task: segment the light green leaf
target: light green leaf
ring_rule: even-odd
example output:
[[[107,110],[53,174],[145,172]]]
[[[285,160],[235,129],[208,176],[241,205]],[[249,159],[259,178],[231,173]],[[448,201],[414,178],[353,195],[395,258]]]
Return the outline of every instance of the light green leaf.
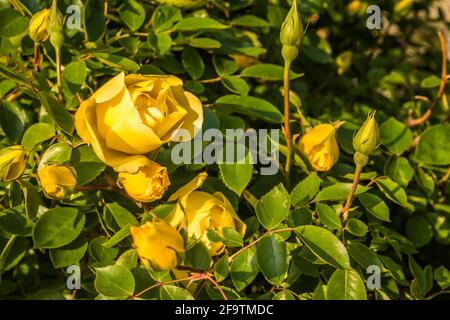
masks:
[[[31,151],[36,145],[51,138],[56,134],[54,125],[46,123],[36,123],[31,126],[26,130],[21,143],[27,151]]]
[[[252,247],[246,249],[236,256],[233,261],[230,268],[231,275],[232,281],[237,290],[240,291],[249,285],[255,278],[259,270],[258,262],[257,261],[256,248]]]
[[[105,267],[96,269],[95,287],[98,292],[108,297],[119,298],[125,298],[130,296],[134,293],[135,283],[132,273],[128,269],[123,266],[119,265],[112,265]]]
[[[141,27],[145,20],[145,10],[143,6],[138,2],[134,0],[125,0],[123,4],[119,9],[119,14],[122,20],[132,31],[136,31]]]
[[[256,214],[259,220],[264,227],[269,230],[276,228],[289,214],[291,204],[289,195],[284,186],[281,183],[276,186],[269,192],[256,202]]]
[[[292,204],[295,206],[300,206],[305,204],[313,198],[318,191],[320,186],[321,180],[318,176],[316,172],[313,172],[306,178],[296,185],[294,189],[292,190],[291,195]]]
[[[321,260],[337,268],[344,269],[350,269],[350,264],[349,257],[346,249],[339,239],[329,231],[320,227],[309,225],[296,227],[296,231],[300,239],[308,248],[315,255]]]
[[[383,200],[376,195],[371,193],[368,192],[360,194],[358,198],[360,202],[368,212],[380,220],[390,222],[390,213],[389,208]]]
[[[364,283],[360,276],[356,271],[352,269],[346,270],[336,270],[328,281],[327,288],[326,296],[327,300],[367,300],[367,295]]]
[[[218,29],[225,29],[229,27],[213,19],[209,18],[188,17],[180,21],[174,26],[174,30],[177,31],[195,31],[199,30]]]
[[[81,260],[86,252],[88,247],[88,244],[84,236],[80,235],[79,237],[72,242],[60,248],[50,250],[50,257],[55,268],[60,268],[75,264]]]
[[[418,161],[424,164],[436,165],[440,165],[442,166],[450,164],[450,144],[447,142],[450,141],[450,125],[446,124],[438,124],[440,125],[431,126],[426,129],[422,134],[420,138],[419,142],[415,151],[415,156]]]
[[[250,66],[241,71],[241,77],[246,77],[259,78],[266,81],[278,81],[283,79],[283,75],[284,69],[282,66],[271,64],[266,64],[263,63],[251,66]],[[293,80],[303,76],[303,74],[298,74],[294,72],[290,71],[289,76],[289,80]]]
[[[322,201],[336,201],[345,200],[348,196],[350,192],[352,187],[352,183],[344,183],[338,182],[321,190],[317,195],[314,200],[315,202]],[[354,195],[357,196],[362,193],[366,192],[370,188],[360,185],[358,185]]]
[[[274,234],[264,237],[257,245],[257,257],[259,266],[261,271],[267,280],[275,285],[279,286],[287,276],[288,268],[288,251],[285,240],[279,235]]]
[[[317,211],[320,220],[324,225],[332,230],[337,230],[341,228],[341,223],[339,215],[339,212],[327,205],[322,203],[317,203],[316,208],[317,206]]]
[[[186,290],[180,287],[179,287],[172,285],[166,285],[161,287],[160,292],[160,296],[162,300],[194,300],[193,296]]]

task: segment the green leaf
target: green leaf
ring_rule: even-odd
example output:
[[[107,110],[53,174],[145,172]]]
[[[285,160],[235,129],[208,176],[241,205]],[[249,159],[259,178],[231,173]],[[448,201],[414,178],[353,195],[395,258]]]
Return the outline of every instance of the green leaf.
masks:
[[[41,158],[41,160],[39,163],[39,167],[41,167],[45,164],[49,162],[56,162],[62,164],[66,163],[70,160],[72,151],[72,148],[67,144],[63,142],[59,142],[50,146],[44,153]]]
[[[260,269],[266,279],[275,285],[279,286],[287,276],[288,268],[288,251],[285,240],[280,235],[272,234],[272,235],[263,237],[263,239],[257,243],[257,258]]]
[[[103,245],[107,242],[107,238],[103,236],[99,236],[91,240],[89,247],[89,253],[94,260],[105,265],[112,264],[114,259],[118,253],[118,248],[108,248]]]
[[[212,260],[211,256],[208,251],[208,250],[202,242],[198,242],[197,244],[187,251],[185,253],[185,258],[184,263],[187,265],[192,267],[196,269],[205,270],[209,270]]]
[[[359,237],[364,237],[362,236],[366,235],[368,228],[366,224],[360,220],[355,218],[349,218],[346,224],[346,230],[347,230],[352,234]]]
[[[242,247],[243,245],[243,240],[241,235],[236,229],[229,227],[223,227],[222,230],[223,242],[226,246],[231,247]]]
[[[182,63],[186,70],[189,74],[193,80],[197,80],[201,78],[204,72],[205,68],[205,66],[202,58],[198,51],[190,47],[186,47],[183,51],[182,58]]]
[[[281,183],[276,186],[269,192],[257,201],[255,211],[256,209],[256,214],[259,220],[264,227],[269,230],[276,228],[288,215],[291,207],[290,197],[284,186]]]
[[[218,259],[214,266],[214,275],[217,282],[220,282],[224,280],[228,277],[230,270],[229,264],[228,260],[229,260],[228,254],[224,254],[219,260]]]
[[[424,88],[436,88],[440,86],[441,79],[438,77],[434,75],[429,75],[431,76],[428,76],[421,81],[421,87]]]
[[[233,191],[240,196],[251,180],[253,172],[253,165],[251,159],[251,154],[246,149],[245,159],[242,161],[236,161],[236,163],[219,163],[219,170],[221,179],[228,188]]]
[[[239,65],[234,60],[226,59],[216,55],[214,55],[213,58],[213,63],[215,70],[219,76],[224,77],[232,74],[239,70]]]
[[[79,213],[77,209],[68,207],[57,207],[47,211],[39,218],[33,231],[33,236],[34,246],[37,248],[56,248],[61,247],[70,243],[77,238],[84,226],[85,220],[85,214]]]
[[[0,10],[0,33],[1,37],[11,37],[19,35],[23,33],[27,30],[28,26],[28,19],[22,15],[18,12],[10,8],[5,8]]]
[[[361,243],[355,243],[351,243],[346,247],[349,254],[351,258],[357,262],[365,271],[369,266],[374,265],[381,267],[381,262],[376,253],[369,248],[365,245]]]
[[[411,130],[403,123],[399,121],[392,117],[390,117],[387,121],[383,122],[380,127],[380,131],[382,143],[388,150],[396,155],[400,155],[410,148],[413,138]]]
[[[259,270],[256,252],[256,248],[252,247],[246,249],[237,255],[234,259],[230,267],[232,281],[237,290],[240,291],[249,285],[255,278]]]
[[[32,226],[25,218],[21,213],[16,211],[13,209],[8,209],[0,213],[0,230],[2,230],[13,235],[26,236],[31,236]]]
[[[364,283],[359,274],[353,269],[347,270],[337,270],[333,273],[328,282],[326,296],[327,300],[367,300],[367,295]]]
[[[81,260],[86,252],[88,247],[88,244],[85,237],[81,235],[72,242],[60,248],[50,250],[50,257],[54,267],[56,268],[60,268],[75,264]]]
[[[345,200],[348,196],[352,188],[352,183],[344,183],[338,182],[321,190],[317,195],[314,200],[315,202],[324,201],[338,201]],[[366,192],[369,188],[364,186],[358,185],[354,195],[357,196],[362,193]]]
[[[25,210],[28,220],[33,221],[36,216],[38,212],[39,207],[41,204],[41,197],[35,186],[28,182],[24,180],[21,180],[20,182],[24,196],[25,204]]]
[[[26,130],[21,143],[27,151],[31,151],[36,145],[42,142],[52,138],[56,134],[54,125],[46,123],[36,123],[31,126]]]
[[[0,259],[0,274],[9,270],[16,266],[24,257],[29,248],[29,240],[25,237],[17,237],[11,238],[7,240],[0,236],[0,248],[2,248],[0,254],[2,254],[2,259]]]
[[[407,187],[409,183],[414,176],[414,170],[407,159],[403,157],[392,157],[386,162],[385,174],[398,183],[405,187]]]
[[[15,103],[9,102],[5,100],[2,100],[0,110],[0,121],[1,127],[6,135],[12,143],[17,143],[21,137],[25,129],[26,115],[22,108],[21,108]]]
[[[125,0],[123,4],[119,9],[119,13],[120,17],[125,24],[133,31],[137,30],[141,27],[145,20],[145,10],[143,6],[138,2],[134,0]]]
[[[283,116],[281,113],[274,105],[267,101],[262,99],[250,96],[227,95],[220,98],[215,102],[219,107],[230,110],[230,111],[242,114],[259,119],[263,120],[270,123],[283,123]]]
[[[139,64],[132,60],[122,56],[109,54],[107,53],[95,52],[94,57],[104,64],[118,69],[126,71],[135,72],[140,68]]]
[[[434,277],[439,286],[444,290],[445,289],[449,287],[450,287],[450,271],[444,267],[442,266],[441,266],[434,270]]]
[[[402,270],[402,266],[398,264],[392,259],[386,256],[379,255],[381,256],[379,256],[384,265],[396,282],[402,285],[409,285],[409,283],[406,278]]]
[[[270,27],[269,23],[265,20],[253,15],[243,15],[236,18],[231,21],[231,24],[235,26],[254,27]]]
[[[154,12],[152,18],[152,24],[154,28],[155,32],[160,33],[169,30],[174,24],[182,19],[181,11],[177,8],[173,6],[166,5],[164,6],[158,6]]]
[[[121,241],[129,236],[131,231],[130,229],[132,225],[130,224],[126,224],[128,225],[125,225],[107,241],[102,245],[106,247],[107,248],[111,248],[121,242]]]
[[[104,295],[108,297],[119,298],[125,298],[130,296],[134,293],[135,283],[132,273],[128,269],[123,266],[119,265],[112,265],[105,267],[96,269],[95,288],[99,293]]]
[[[62,104],[47,93],[42,91],[41,90],[38,94],[39,99],[47,112],[50,116],[55,122],[55,123],[60,129],[69,134],[72,134],[74,127],[74,120],[72,116],[65,108]]]
[[[166,285],[161,287],[160,292],[160,296],[162,300],[194,300],[193,296],[186,290],[182,288],[172,285]]]
[[[419,142],[415,151],[415,157],[420,163],[433,165],[437,165],[442,166],[450,164],[450,144],[447,142],[450,141],[450,125],[446,124],[438,124],[440,125],[431,126],[426,129],[422,134],[420,138]]]
[[[415,207],[408,202],[407,195],[404,189],[399,185],[395,182],[388,178],[383,178],[381,179],[377,179],[376,182],[377,185],[387,198],[404,207],[411,211],[414,211]]]
[[[87,0],[85,4],[85,9],[83,17],[84,17],[84,25],[88,41],[95,42],[101,38],[105,30],[104,2],[96,0]]]
[[[318,176],[316,172],[310,173],[310,175],[295,186],[291,193],[291,198],[293,206],[299,206],[304,205],[313,198],[318,191],[320,186],[321,180]]]
[[[406,224],[406,233],[408,237],[414,244],[417,249],[428,244],[432,240],[433,236],[433,229],[427,219],[423,216],[416,216],[409,219]]]
[[[186,43],[192,47],[196,48],[205,49],[216,49],[221,47],[222,46],[220,42],[214,39],[202,37],[203,38],[190,38],[186,40]],[[217,56],[212,56],[215,57]]]
[[[87,76],[87,68],[85,62],[81,60],[82,61],[72,62],[64,67],[62,84],[64,93],[69,96],[73,96],[79,91],[83,84]]]
[[[259,78],[264,81],[278,81],[283,79],[284,68],[282,66],[271,64],[266,64],[263,63],[251,66],[250,66],[241,71],[241,77],[246,77]],[[303,76],[303,74],[298,74],[290,71],[289,75],[289,79],[292,80],[299,78]]]
[[[341,228],[341,223],[339,215],[339,212],[334,209],[331,207],[325,204],[319,203],[317,203],[316,208],[317,206],[317,211],[320,220],[324,225],[332,230],[337,230]]]
[[[173,30],[178,31],[195,31],[199,30],[218,29],[225,29],[229,27],[213,19],[209,18],[188,17],[180,21],[174,26]]]
[[[74,149],[73,149],[70,163],[75,169],[77,173],[77,181],[78,185],[83,185],[88,183],[95,179],[99,174],[103,172],[106,166],[96,155],[92,148],[87,145],[82,145]]]
[[[225,76],[221,81],[225,88],[232,92],[243,96],[247,95],[250,89],[246,81],[241,78],[237,76]]]
[[[105,205],[105,210],[109,210],[109,211],[112,215],[120,228],[122,228],[128,225],[132,226],[136,226],[140,224],[139,223],[135,216],[126,209],[118,204],[116,203],[109,203]]]
[[[366,192],[359,195],[358,200],[364,207],[368,212],[380,220],[390,222],[390,213],[389,208],[383,200],[376,195],[371,193]]]
[[[310,225],[296,227],[296,231],[300,239],[312,253],[324,262],[341,269],[349,269],[350,267],[349,256],[344,246],[336,236],[324,228]]]

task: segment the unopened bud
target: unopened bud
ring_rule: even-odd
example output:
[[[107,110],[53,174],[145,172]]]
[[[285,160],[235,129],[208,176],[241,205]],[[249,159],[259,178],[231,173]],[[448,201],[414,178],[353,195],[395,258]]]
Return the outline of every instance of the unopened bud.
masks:
[[[50,16],[50,10],[48,9],[44,9],[34,14],[30,21],[29,26],[29,35],[32,40],[36,42],[43,42],[47,40],[49,35],[47,30],[49,18]]]
[[[44,191],[46,196],[52,199],[62,200],[74,192],[76,185],[76,171],[72,167],[55,163],[50,164],[46,164],[38,170],[37,174],[41,185]]]
[[[292,46],[298,48],[300,45],[303,35],[303,27],[302,22],[299,16],[299,13],[297,7],[297,0],[293,0],[291,8],[287,15],[283,24],[282,25],[280,35],[280,39],[283,46]]]
[[[353,146],[356,151],[364,155],[368,156],[374,153],[380,144],[381,143],[380,136],[380,132],[379,127],[375,119],[375,111],[373,110],[369,112],[367,119],[360,128],[355,135],[353,139]]]
[[[56,4],[57,0],[54,0],[51,7],[50,12],[49,20],[48,23],[47,30],[50,34],[55,32],[62,33],[63,29],[63,17]]]
[[[22,176],[26,166],[26,153],[23,147],[19,145],[14,145],[0,150],[0,180],[5,181],[10,181],[15,180]]]

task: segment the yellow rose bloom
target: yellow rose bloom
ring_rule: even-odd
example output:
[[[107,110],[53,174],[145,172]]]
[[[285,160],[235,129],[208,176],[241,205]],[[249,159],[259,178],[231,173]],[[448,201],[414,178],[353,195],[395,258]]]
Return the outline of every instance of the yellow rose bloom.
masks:
[[[176,229],[163,220],[158,222],[149,222],[139,227],[131,227],[131,233],[134,245],[139,256],[144,263],[148,263],[156,270],[170,270],[177,266],[178,262],[178,256],[184,253],[184,241],[183,239]]]
[[[191,8],[195,8],[203,5],[208,1],[204,0],[156,0],[157,2],[161,4],[165,4],[175,6],[181,8],[186,8],[190,9]]]
[[[223,250],[225,245],[221,242],[214,242],[210,241],[207,235],[208,230],[212,230],[222,237],[222,228],[227,227],[234,228],[243,236],[246,230],[246,226],[238,216],[232,206],[226,198],[221,192],[216,192],[211,194],[201,191],[196,191],[202,184],[206,177],[206,173],[201,173],[189,183],[180,189],[169,198],[169,201],[178,200],[175,209],[168,215],[167,220],[172,226],[186,229],[188,236],[195,239],[202,241],[211,255],[219,255]]]
[[[47,40],[49,36],[47,29],[48,22],[50,17],[50,9],[44,9],[34,14],[30,21],[29,26],[29,35],[32,40],[36,42],[43,42]]]
[[[18,179],[23,173],[26,167],[26,153],[23,147],[19,145],[14,145],[0,150],[0,180],[5,181],[10,181]]]
[[[169,141],[180,141],[181,128],[190,134],[184,140],[192,139],[201,128],[203,121],[203,113],[201,101],[192,94],[183,90],[182,80],[173,76],[145,75],[126,75],[122,72],[102,86],[88,99],[82,102],[75,116],[75,126],[79,135],[86,143],[90,144],[99,158],[118,172],[136,173],[140,167],[147,165],[148,158],[143,155],[158,148]]]
[[[55,163],[51,164],[47,164],[40,168],[37,173],[39,181],[47,197],[54,199],[61,200],[65,198],[69,195],[74,192],[76,185],[76,172],[72,167]]]
[[[301,138],[298,146],[300,150],[308,159],[312,167],[317,171],[329,171],[337,161],[339,156],[339,148],[335,136],[336,128],[330,124],[319,124]]]
[[[140,168],[137,173],[120,172],[118,176],[118,184],[123,187],[128,195],[136,201],[145,202],[151,202],[161,198],[169,186],[170,182],[166,168],[159,165],[159,164],[148,159],[148,164],[145,166]]]

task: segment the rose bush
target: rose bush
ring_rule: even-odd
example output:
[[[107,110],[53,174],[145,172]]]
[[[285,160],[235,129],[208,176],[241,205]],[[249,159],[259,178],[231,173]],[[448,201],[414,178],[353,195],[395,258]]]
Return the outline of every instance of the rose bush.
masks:
[[[0,3],[0,299],[217,299],[368,300],[449,298],[450,282],[450,139],[448,93],[448,28],[450,17],[445,12],[447,1],[415,1],[269,0],[107,0],[13,0]],[[236,154],[241,154],[240,161],[220,161]],[[275,170],[266,173],[267,159]]]

